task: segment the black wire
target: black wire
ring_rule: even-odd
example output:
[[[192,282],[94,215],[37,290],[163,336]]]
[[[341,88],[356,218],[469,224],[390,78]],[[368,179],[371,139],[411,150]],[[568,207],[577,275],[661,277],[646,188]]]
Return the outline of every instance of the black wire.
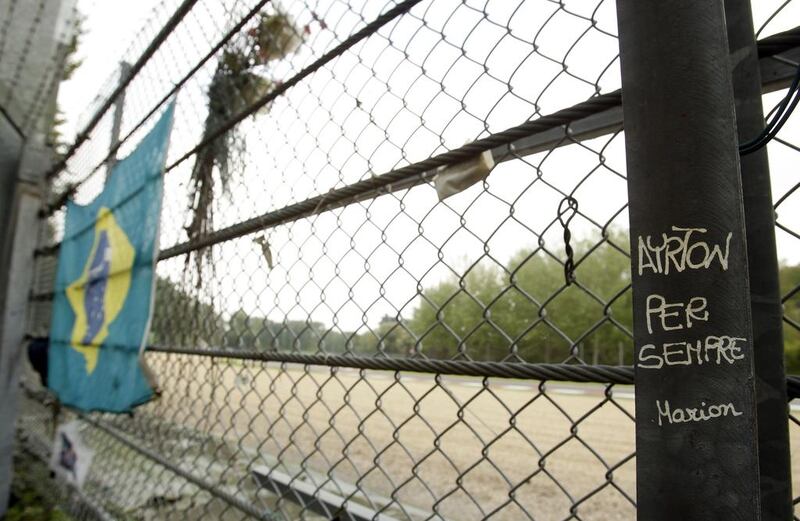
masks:
[[[739,145],[739,151],[742,156],[759,150],[775,137],[789,118],[800,101],[800,65],[785,97],[770,111],[767,117],[767,122],[764,129],[753,139]]]
[[[773,139],[781,129],[786,122],[798,104],[800,100],[800,88],[795,90],[795,94],[794,98],[785,113],[784,117],[777,123],[775,127],[770,133],[769,140]]]
[[[792,103],[788,111],[785,105],[791,100],[791,96],[796,92],[790,91],[778,107],[777,105],[771,112],[776,112],[775,117],[767,122],[767,124],[760,134],[752,140],[740,145],[739,150],[741,155],[745,155],[759,150],[772,140],[783,125],[787,120],[797,103],[796,98]]]
[[[574,260],[574,251],[571,245],[571,232],[569,225],[576,214],[578,210],[578,201],[573,197],[569,195],[563,198],[558,207],[558,219],[564,231],[563,237],[565,247],[566,259],[564,266],[565,282],[567,286],[571,285],[575,279],[574,271],[575,267]],[[569,215],[565,220],[564,216],[569,213]]]

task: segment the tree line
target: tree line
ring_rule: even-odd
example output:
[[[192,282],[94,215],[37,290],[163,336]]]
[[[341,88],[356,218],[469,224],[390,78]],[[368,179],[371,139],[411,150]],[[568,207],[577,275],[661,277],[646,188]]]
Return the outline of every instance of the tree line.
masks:
[[[352,353],[363,355],[416,356],[444,359],[457,358],[487,361],[515,360],[555,363],[579,359],[588,363],[633,364],[632,317],[632,295],[630,289],[630,260],[618,247],[629,243],[626,235],[613,232],[609,239],[598,244],[589,240],[578,241],[575,246],[577,264],[574,283],[566,286],[563,264],[544,249],[521,249],[504,264],[486,261],[475,264],[461,277],[452,276],[424,290],[409,316],[384,316],[377,325],[363,326],[356,331],[345,331],[311,319],[275,321],[238,310],[225,319],[212,304],[204,303],[172,282],[159,278],[151,340],[155,344],[209,346],[250,350],[312,353],[322,351],[333,354]],[[787,371],[800,373],[800,331],[785,321],[784,326]],[[800,265],[782,265],[780,269],[781,286],[784,294],[800,284]],[[800,299],[791,299],[784,305],[786,318],[800,325]]]

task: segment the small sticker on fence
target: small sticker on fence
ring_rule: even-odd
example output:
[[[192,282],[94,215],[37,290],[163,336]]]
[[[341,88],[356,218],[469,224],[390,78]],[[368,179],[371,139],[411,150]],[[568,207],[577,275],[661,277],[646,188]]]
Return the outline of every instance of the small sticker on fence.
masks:
[[[77,420],[61,425],[57,428],[53,444],[50,463],[50,468],[61,478],[78,487],[82,487],[88,473],[95,452],[84,443],[80,434],[80,426]]]

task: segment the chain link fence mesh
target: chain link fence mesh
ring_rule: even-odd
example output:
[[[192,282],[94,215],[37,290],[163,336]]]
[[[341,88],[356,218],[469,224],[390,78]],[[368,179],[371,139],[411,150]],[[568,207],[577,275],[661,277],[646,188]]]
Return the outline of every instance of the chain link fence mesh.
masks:
[[[800,322],[798,312],[798,291],[800,282],[797,273],[800,268],[797,251],[800,246],[800,216],[797,212],[795,191],[800,187],[797,183],[795,164],[800,150],[800,128],[797,118],[789,120],[780,135],[768,145],[768,149],[776,224],[776,235],[780,268],[780,280],[784,309],[784,340],[786,371],[792,375],[800,374]],[[790,398],[790,417],[791,461],[795,510],[794,520],[800,519],[797,506],[800,501],[800,429],[798,409],[800,401]],[[796,2],[781,2],[761,23],[757,37],[764,37],[790,28],[800,8]],[[800,66],[800,58],[796,53],[790,56],[780,56],[774,60],[794,67]],[[784,91],[764,95],[765,112],[775,105]]]
[[[128,154],[176,93],[176,118],[165,177],[155,313],[146,358],[162,389],[159,398],[129,416],[81,415],[84,437],[97,453],[88,480],[72,512],[80,519],[439,519],[624,520],[636,518],[630,272],[624,144],[616,90],[620,87],[615,2],[489,1],[169,1],[161,2],[121,59],[136,67],[140,56],[151,53],[126,86],[120,147],[112,147],[113,109],[98,118],[85,142],[67,149],[65,166],[53,174],[39,242],[28,329],[31,336],[46,336],[65,196],[87,203],[101,191],[111,157]],[[797,264],[790,197],[796,188],[788,155],[796,153],[797,122],[770,146],[782,256],[787,266]],[[19,424],[20,447],[45,459],[54,424],[76,416],[41,400],[31,374]],[[490,175],[440,201],[434,177],[447,178],[477,156],[474,150],[428,168],[414,167],[488,138],[494,164]],[[799,2],[753,6],[763,37],[789,28]],[[85,119],[87,123],[125,78],[113,73]],[[509,137],[505,130],[556,114],[563,118],[546,128],[523,129]],[[787,347],[799,321],[788,308],[798,287],[787,286]]]

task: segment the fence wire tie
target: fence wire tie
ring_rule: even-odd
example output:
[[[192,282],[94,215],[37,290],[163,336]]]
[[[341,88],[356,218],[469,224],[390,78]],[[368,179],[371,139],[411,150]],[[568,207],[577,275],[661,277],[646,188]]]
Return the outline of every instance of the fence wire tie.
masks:
[[[575,279],[574,271],[575,267],[574,262],[574,252],[571,246],[571,232],[569,228],[569,224],[576,214],[578,210],[578,201],[573,197],[569,195],[563,198],[559,204],[558,211],[558,220],[564,230],[563,236],[566,256],[564,266],[565,282],[567,286],[571,285]],[[569,215],[565,218],[568,213]]]
[[[270,244],[265,234],[263,234],[252,239],[254,243],[260,246],[263,256],[270,270],[274,269],[273,257]]]

